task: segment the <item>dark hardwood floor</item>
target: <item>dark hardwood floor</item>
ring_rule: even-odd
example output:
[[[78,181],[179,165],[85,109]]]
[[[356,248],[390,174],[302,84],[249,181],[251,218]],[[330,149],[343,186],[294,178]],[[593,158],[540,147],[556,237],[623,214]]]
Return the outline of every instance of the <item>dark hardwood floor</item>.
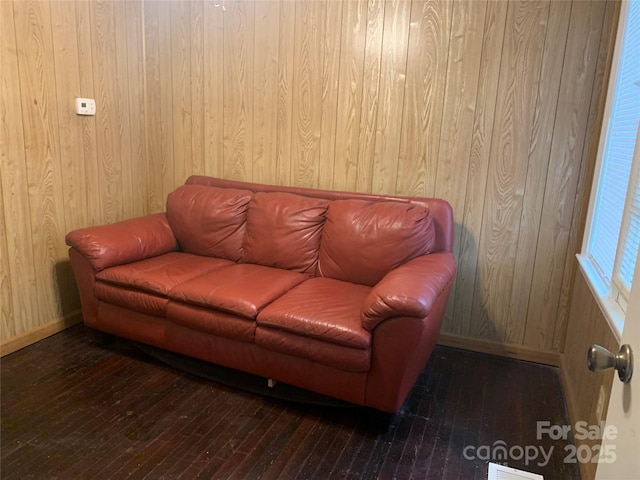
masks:
[[[557,370],[549,367],[438,346],[400,413],[391,418],[388,429],[381,428],[381,416],[361,408],[301,404],[239,390],[182,371],[159,362],[122,339],[102,348],[85,326],[75,327],[1,359],[1,478],[8,479],[204,478],[273,479],[381,478],[416,479],[486,479],[490,453],[500,453],[499,445],[506,447],[507,456],[501,463],[541,474],[547,479],[579,479],[577,465],[564,463],[566,441],[553,441],[547,436],[537,439],[536,421],[548,421],[553,425],[569,425]],[[546,466],[539,451],[554,449]],[[539,458],[527,460],[521,454],[538,450]],[[295,389],[284,390],[295,396]]]

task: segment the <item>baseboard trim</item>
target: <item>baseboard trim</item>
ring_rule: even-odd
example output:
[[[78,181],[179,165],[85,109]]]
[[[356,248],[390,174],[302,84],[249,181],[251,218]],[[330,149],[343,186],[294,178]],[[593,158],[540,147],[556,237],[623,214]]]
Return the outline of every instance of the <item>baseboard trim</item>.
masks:
[[[0,358],[39,341],[75,325],[82,321],[81,311],[79,310],[66,316],[47,323],[29,331],[11,338],[0,341]]]
[[[476,339],[443,332],[440,336],[438,344],[445,346],[511,358],[559,367],[561,356],[559,352],[537,350],[529,347],[518,345],[501,343],[483,339]]]

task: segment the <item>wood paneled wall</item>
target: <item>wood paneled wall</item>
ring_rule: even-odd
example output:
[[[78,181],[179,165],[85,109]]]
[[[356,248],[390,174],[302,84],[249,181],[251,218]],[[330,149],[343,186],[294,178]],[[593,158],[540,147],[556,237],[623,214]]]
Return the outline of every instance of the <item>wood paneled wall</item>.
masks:
[[[596,343],[614,352],[618,352],[619,344],[588,285],[583,273],[574,268],[574,278],[570,283],[567,328],[560,365],[560,373],[571,419],[572,425],[584,420],[589,425],[596,425],[606,417],[614,371],[593,373],[588,370],[586,364],[586,352],[590,345]],[[599,136],[599,127],[602,123],[609,77],[619,14],[619,4],[613,4],[611,15],[614,19],[612,24],[608,24],[611,31],[602,33],[609,36],[610,41],[601,43],[592,102],[595,108],[591,108],[585,144],[586,164],[581,175],[587,182],[579,181],[587,186],[593,176],[598,148]],[[583,238],[589,199],[587,194],[576,197],[572,238]],[[595,479],[597,464],[589,463],[580,463],[581,477],[585,480]],[[601,389],[604,393],[603,414],[602,418],[597,418],[596,414],[598,401]],[[585,443],[590,448],[601,443],[600,440],[574,439],[578,447]],[[571,258],[567,258],[567,269],[576,261]]]
[[[80,307],[68,262],[64,236],[70,229],[122,219],[148,213],[144,110],[143,4],[138,2],[93,1],[4,0],[0,2],[1,95],[0,202],[2,236],[0,240],[1,338],[3,344],[32,333],[35,341],[42,332],[53,331],[73,321]],[[97,113],[96,117],[79,117],[74,112],[74,97],[96,98]]]
[[[457,221],[455,250],[459,271],[443,330],[452,338],[485,340],[536,352],[560,352],[564,344],[570,291],[579,239],[577,214],[589,189],[591,162],[587,140],[597,133],[600,94],[611,32],[617,18],[614,2],[509,1],[295,0],[57,1],[0,1],[2,29],[2,206],[4,233],[0,243],[2,340],[68,316],[78,305],[67,264],[63,236],[70,229],[163,210],[167,194],[192,174],[205,174],[250,181],[334,189],[444,197],[452,203]],[[72,114],[74,96],[96,97],[99,115],[83,119]]]
[[[504,2],[472,0],[442,1],[362,0],[344,1],[193,1],[179,2],[145,2],[147,126],[151,211],[162,211],[167,193],[195,172],[242,180],[333,189],[443,197],[452,203],[457,221],[455,250],[460,270],[446,316],[445,333],[463,338],[477,338],[536,351],[560,352],[564,344],[569,296],[578,244],[576,209],[590,189],[588,135],[597,135],[599,101],[611,31],[616,19],[615,2],[508,1]]]
[[[606,416],[614,373],[613,369],[603,372],[592,372],[587,369],[586,354],[590,345],[596,343],[615,353],[619,350],[619,345],[588,286],[582,273],[578,271],[572,293],[568,330],[568,337],[571,341],[566,342],[565,352],[562,357],[561,370],[564,389],[571,416],[572,425],[579,421],[585,421],[589,425],[598,425]],[[579,463],[583,480],[590,480],[595,478],[597,463]],[[602,419],[596,417],[597,405],[600,389],[604,390],[605,396]],[[587,444],[591,449],[594,444],[600,444],[601,440],[575,439],[576,445]]]

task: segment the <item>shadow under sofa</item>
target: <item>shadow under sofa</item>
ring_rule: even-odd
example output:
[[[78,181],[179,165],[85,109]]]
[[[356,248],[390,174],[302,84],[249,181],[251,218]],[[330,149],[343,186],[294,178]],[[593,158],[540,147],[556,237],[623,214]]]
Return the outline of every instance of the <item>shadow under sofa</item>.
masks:
[[[254,184],[194,175],[167,197],[167,211],[108,225],[77,229],[66,236],[71,263],[80,294],[84,324],[94,329],[357,404],[392,413],[398,412],[435,347],[456,269],[453,253],[453,215],[449,203],[440,199],[389,196]]]

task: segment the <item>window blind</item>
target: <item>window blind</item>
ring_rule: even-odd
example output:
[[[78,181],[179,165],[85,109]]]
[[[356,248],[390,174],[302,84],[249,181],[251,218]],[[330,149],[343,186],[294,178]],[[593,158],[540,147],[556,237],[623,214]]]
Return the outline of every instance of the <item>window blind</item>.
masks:
[[[626,299],[628,299],[634,272],[634,268],[637,260],[637,255],[640,244],[640,157],[640,142],[636,137],[635,159],[629,184],[629,188],[625,210],[623,216],[623,224],[619,243],[621,247],[617,266],[615,276],[619,283],[619,287],[622,291]]]
[[[612,72],[613,95],[606,125],[606,133],[592,212],[591,225],[585,253],[611,296],[615,298],[622,294],[622,305],[626,305],[631,285],[640,239],[640,172],[638,146],[640,115],[640,0],[633,0],[627,4],[626,14],[621,19],[620,28],[624,28],[617,70]]]

